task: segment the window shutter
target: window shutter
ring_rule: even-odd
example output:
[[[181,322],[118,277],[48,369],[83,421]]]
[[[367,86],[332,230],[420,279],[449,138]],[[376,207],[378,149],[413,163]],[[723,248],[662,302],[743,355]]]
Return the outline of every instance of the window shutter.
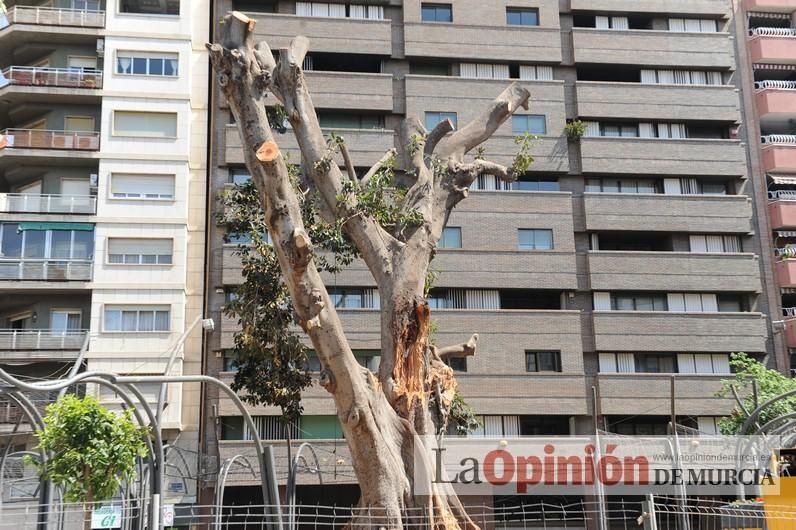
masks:
[[[698,182],[696,178],[680,178],[680,185],[682,194],[693,195],[699,193],[699,189]]]
[[[599,369],[600,373],[615,373],[619,370],[617,370],[616,354],[612,353],[599,353]]]
[[[612,17],[611,21],[613,29],[620,30],[624,30],[629,28],[629,24],[628,17],[624,16],[615,16],[617,17]]]
[[[596,16],[595,19],[596,25],[594,26],[598,29],[610,29],[609,17],[607,16]]]
[[[729,356],[726,354],[712,354],[713,373],[720,374],[727,374],[731,373],[731,368],[729,362]]]
[[[654,124],[643,122],[639,124],[639,137],[644,138],[653,138],[655,137],[653,125]]]
[[[447,293],[447,300],[448,308],[453,309],[463,309],[468,308],[467,303],[466,294],[463,289],[450,289]]]
[[[586,128],[585,137],[600,137],[600,126],[599,122],[593,121],[585,121],[584,124]]]
[[[690,76],[689,71],[681,70],[675,70],[674,73],[674,80],[675,84],[690,84]]]
[[[641,84],[657,84],[657,79],[656,70],[641,69]]]
[[[696,373],[696,366],[694,358],[694,354],[686,353],[682,353],[677,355],[678,369],[679,373],[690,374]]]
[[[724,252],[731,253],[737,253],[741,252],[741,244],[739,236],[731,235],[723,236]]]
[[[711,354],[694,354],[695,369],[695,373],[702,374],[712,374],[713,370]]]
[[[681,32],[685,31],[685,23],[684,19],[680,18],[669,18],[669,31],[676,32]]]
[[[493,69],[491,64],[478,63],[477,66],[477,77],[484,79],[493,79]]]
[[[617,356],[617,371],[621,373],[635,373],[635,358],[634,354],[630,353],[618,353]]]
[[[696,293],[684,293],[685,308],[686,312],[703,312],[702,299],[700,294]]]
[[[367,18],[374,20],[384,20],[384,10],[383,6],[367,6],[368,12]]]
[[[706,238],[707,252],[714,253],[720,253],[724,252],[723,240],[722,236],[708,235]]]
[[[460,63],[460,77],[475,78],[477,77],[477,65],[473,63]]]
[[[345,4],[329,4],[328,8],[329,14],[328,16],[333,17],[337,17],[346,18],[346,8]]]
[[[674,84],[674,70],[658,70],[658,82],[661,84]]]
[[[701,71],[691,71],[691,84],[698,85],[703,85],[708,84],[707,79],[707,72]]]
[[[537,67],[530,65],[519,65],[519,72],[520,80],[537,80]]]
[[[658,123],[657,126],[657,138],[671,138],[671,132],[670,127],[668,123]]]
[[[681,183],[680,179],[676,178],[664,178],[664,193],[668,195],[678,195],[682,194],[681,187]]]
[[[599,239],[599,234],[595,233],[591,233],[590,236],[591,250],[596,251],[600,250]]]
[[[367,10],[368,6],[362,5],[350,4],[349,9],[350,17],[352,18],[363,19],[367,18]]]
[[[690,252],[697,253],[708,253],[708,248],[706,238],[706,236],[702,235],[689,235],[690,248]]]
[[[701,295],[702,303],[702,312],[718,312],[718,303],[716,294],[710,293],[706,293]]]
[[[168,255],[172,254],[173,242],[171,239],[164,239],[108,238],[108,254],[145,254]]]
[[[599,311],[609,311],[612,309],[611,304],[611,297],[609,292],[593,292],[594,310]]]
[[[502,436],[503,434],[502,420],[501,416],[484,416],[484,432],[486,436]]]
[[[310,2],[311,8],[312,16],[319,17],[329,17],[329,5],[330,4],[326,3]]]
[[[296,15],[303,16],[312,16],[312,4],[308,2],[296,2]]]
[[[671,312],[686,312],[686,303],[684,297],[682,293],[667,293],[668,310]]]
[[[364,308],[376,309],[380,308],[380,300],[379,293],[378,289],[369,288],[364,290]]]
[[[700,29],[696,31],[713,33],[718,31],[718,25],[716,20],[708,19],[699,20]]]
[[[173,198],[175,193],[175,179],[173,175],[149,175],[127,174],[111,174],[111,194],[114,195],[132,197]]]
[[[536,66],[536,80],[553,80],[553,66]]]
[[[698,416],[697,419],[697,425],[698,429],[701,433],[709,435],[713,435],[720,434],[716,420],[716,418],[711,416]]]
[[[496,290],[474,290],[468,289],[466,292],[466,305],[467,309],[500,309],[499,292]]]
[[[715,85],[723,85],[722,73],[717,71],[711,71],[707,72],[708,80],[708,84]]]
[[[304,59],[302,67],[304,71],[310,71],[314,70],[313,60],[312,56],[308,55],[304,57]]]
[[[509,79],[510,77],[509,66],[501,64],[494,64],[493,67],[493,77],[496,79]]]
[[[701,23],[699,19],[685,19],[685,31],[690,32],[701,32]]]
[[[502,433],[506,436],[519,436],[520,432],[520,427],[519,416],[513,415],[508,416],[503,416],[503,426],[504,432]]]
[[[686,124],[682,123],[672,123],[671,126],[672,134],[672,138],[683,139],[688,137]]]

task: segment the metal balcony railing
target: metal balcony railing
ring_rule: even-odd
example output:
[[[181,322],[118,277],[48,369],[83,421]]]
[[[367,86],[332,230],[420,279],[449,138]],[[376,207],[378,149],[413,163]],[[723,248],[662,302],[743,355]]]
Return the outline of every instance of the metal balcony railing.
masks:
[[[796,307],[784,307],[783,310],[783,316],[788,317],[796,317]]]
[[[750,30],[751,36],[764,36],[787,37],[796,37],[796,28],[780,28],[774,27],[770,28],[766,27],[762,27],[758,28],[754,28]]]
[[[27,259],[0,259],[0,280],[33,280],[56,281],[90,281],[92,276],[92,260]]]
[[[780,145],[796,145],[796,135],[778,134],[773,135],[766,135],[761,137],[762,144],[767,145],[775,144]]]
[[[0,212],[17,213],[71,214],[96,214],[97,197],[93,196],[47,194],[26,194],[0,193]]]
[[[796,81],[776,80],[764,80],[755,82],[755,88],[759,90],[770,89],[777,89],[796,90]]]
[[[774,200],[796,200],[796,190],[779,190],[775,191],[768,191],[769,199]]]
[[[775,256],[780,258],[782,260],[796,258],[796,246],[788,246],[782,247],[774,248],[774,252]]]
[[[47,7],[29,6],[15,6],[8,9],[6,16],[9,24],[22,24],[68,26],[99,28],[105,27],[105,11],[90,11],[74,9],[63,9]]]
[[[12,66],[2,71],[2,76],[12,85],[84,88],[98,89],[102,87],[103,75],[102,71],[91,71],[63,68],[35,67],[24,66]]]
[[[99,150],[100,132],[64,131],[32,129],[6,129],[0,133],[0,148],[22,148],[93,151]]]
[[[27,330],[6,329],[0,331],[0,352],[4,350],[81,350],[88,330],[51,330],[47,329]]]

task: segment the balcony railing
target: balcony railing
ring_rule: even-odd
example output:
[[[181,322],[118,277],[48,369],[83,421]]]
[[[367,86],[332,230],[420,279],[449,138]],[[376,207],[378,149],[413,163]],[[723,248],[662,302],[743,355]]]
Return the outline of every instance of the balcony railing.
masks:
[[[0,148],[24,148],[43,149],[76,150],[95,151],[99,149],[100,132],[64,131],[32,129],[7,129],[0,133]]]
[[[97,198],[93,196],[71,195],[36,194],[22,194],[0,193],[0,212],[17,213],[73,214],[94,214],[96,210]]]
[[[99,71],[88,71],[71,69],[42,67],[18,66],[12,66],[2,71],[2,76],[10,83],[15,85],[81,88],[88,88],[97,89],[102,87],[103,73]]]
[[[755,88],[759,90],[770,89],[796,90],[796,81],[776,80],[765,80],[755,82]]]
[[[92,260],[26,259],[0,259],[0,280],[34,280],[57,281],[90,281],[92,274]]]
[[[32,330],[0,330],[0,351],[7,350],[77,350],[82,349],[88,330],[50,330],[46,329]]]
[[[771,200],[796,200],[796,190],[779,190],[775,191],[768,191],[770,201]]]
[[[21,24],[71,26],[101,28],[105,26],[105,13],[101,11],[91,11],[72,9],[63,9],[47,7],[27,6],[15,6],[8,9],[6,16],[9,24]]]
[[[791,135],[778,134],[774,135],[766,135],[761,137],[762,144],[767,145],[775,144],[778,145],[796,145],[796,135]]]
[[[762,27],[760,28],[754,28],[750,30],[751,36],[762,36],[787,37],[796,37],[796,28],[770,28]]]
[[[784,307],[783,310],[783,316],[788,317],[796,317],[796,307]]]

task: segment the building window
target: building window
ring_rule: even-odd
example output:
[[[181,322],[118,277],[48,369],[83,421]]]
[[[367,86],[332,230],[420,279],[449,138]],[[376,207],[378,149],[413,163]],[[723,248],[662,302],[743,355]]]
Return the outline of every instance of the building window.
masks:
[[[247,169],[239,169],[235,168],[230,170],[230,182],[236,185],[243,185],[251,181],[251,176]]]
[[[113,113],[113,136],[120,136],[153,138],[177,138],[177,112],[150,112],[128,111],[115,110]]]
[[[527,372],[561,372],[561,360],[559,351],[525,351],[526,369]]]
[[[165,307],[158,307],[154,308],[144,307],[130,307],[106,306],[104,310],[104,331],[109,332],[168,332],[170,329],[170,310]]]
[[[621,178],[623,179],[611,178],[587,178],[585,185],[585,192],[617,193],[650,194],[660,193],[655,180],[651,179]]]
[[[546,134],[546,119],[544,115],[514,115],[512,118],[512,134],[521,134],[528,133],[541,135]]]
[[[553,231],[549,229],[518,229],[518,233],[519,249],[524,250],[551,250],[554,248],[553,243]]]
[[[173,245],[173,239],[142,239],[132,238],[128,239],[120,238],[108,238],[108,263],[112,264],[145,265],[168,265],[172,264]]]
[[[138,14],[165,15],[179,15],[180,7],[180,0],[168,0],[162,1],[142,0],[120,0],[119,8],[121,13]]]
[[[352,288],[330,288],[328,291],[335,308],[344,309],[379,309],[379,299],[377,289]]]
[[[445,22],[449,23],[452,22],[452,4],[439,4],[423,3],[421,6],[421,20],[424,22]]]
[[[612,294],[611,299],[611,309],[615,311],[668,311],[667,297],[665,295],[643,294],[631,294]]]
[[[473,63],[460,63],[460,77],[487,79],[507,79],[511,78],[509,65],[505,64]]]
[[[296,2],[296,15],[301,16],[328,17],[368,19],[379,20],[384,19],[384,13],[383,6],[371,6],[355,4],[348,5],[344,4],[317,2]]]
[[[111,182],[110,189],[112,198],[117,198],[140,200],[173,200],[175,197],[175,175],[159,175],[127,174],[113,173],[111,176]]]
[[[445,362],[453,371],[458,372],[467,372],[467,357],[450,357],[445,360]]]
[[[425,126],[428,131],[433,130],[438,124],[446,119],[450,119],[453,124],[454,129],[457,128],[457,112],[447,112],[427,111],[425,114]]]
[[[551,191],[555,192],[560,191],[560,186],[558,180],[545,178],[526,176],[520,176],[519,179],[511,184],[511,189],[517,191]]]
[[[461,227],[445,227],[439,242],[439,248],[444,248],[448,249],[453,248],[462,248],[462,242]]]
[[[153,76],[174,77],[178,77],[178,55],[169,53],[120,52],[117,53],[116,70],[116,74],[129,75],[140,75]]]
[[[0,256],[7,259],[23,259],[27,258],[38,259],[89,260],[93,257],[94,243],[94,226],[90,224],[80,224],[79,229],[75,229],[77,224],[61,223],[35,223],[5,223],[0,226]]]
[[[535,8],[506,8],[506,20],[508,25],[535,26],[539,26],[539,10]]]
[[[635,356],[636,372],[639,373],[677,373],[677,364],[675,355],[671,354],[639,354]]]
[[[332,112],[321,112],[318,116],[320,126],[325,129],[384,129],[384,117],[379,115],[360,114],[356,114]]]
[[[736,235],[689,235],[690,247],[690,251],[698,253],[737,253],[742,252],[741,238]]]
[[[669,31],[674,32],[696,32],[715,33],[719,30],[717,21],[713,19],[695,19],[669,18]]]
[[[608,137],[638,137],[639,135],[638,125],[634,124],[601,124],[601,136]]]

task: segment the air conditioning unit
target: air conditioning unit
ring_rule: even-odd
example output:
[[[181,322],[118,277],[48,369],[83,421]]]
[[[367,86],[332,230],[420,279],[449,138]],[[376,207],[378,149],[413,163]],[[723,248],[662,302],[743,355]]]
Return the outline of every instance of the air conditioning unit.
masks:
[[[105,48],[104,43],[104,39],[100,38],[98,38],[96,42],[96,52],[98,56],[99,57],[103,57]]]
[[[90,188],[92,188],[96,189],[98,186],[98,174],[94,173],[90,174],[89,185],[90,183]]]

